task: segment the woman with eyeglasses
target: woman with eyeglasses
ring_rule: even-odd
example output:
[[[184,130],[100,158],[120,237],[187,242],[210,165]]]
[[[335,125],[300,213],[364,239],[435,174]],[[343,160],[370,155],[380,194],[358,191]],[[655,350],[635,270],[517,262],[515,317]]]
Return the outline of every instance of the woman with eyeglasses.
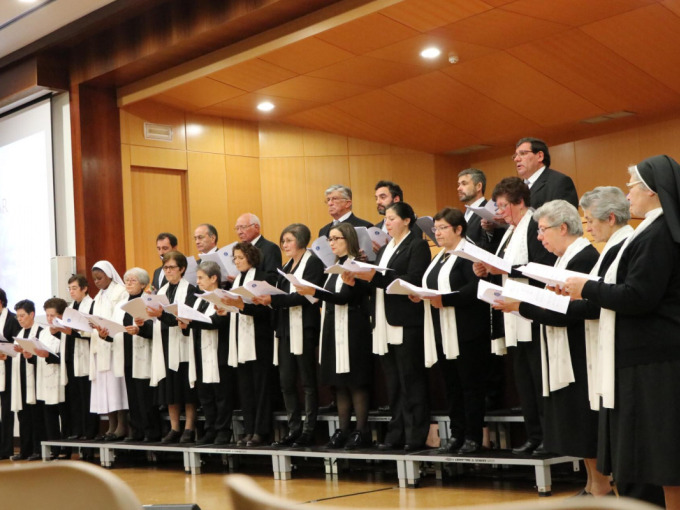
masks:
[[[386,208],[385,225],[392,240],[380,249],[377,255],[376,265],[390,269],[383,272],[370,271],[353,273],[355,278],[368,281],[375,290],[375,298],[373,342],[373,353],[380,356],[386,380],[391,416],[386,436],[378,448],[382,450],[402,449],[412,451],[424,448],[430,426],[429,400],[423,346],[424,303],[414,303],[405,295],[386,294],[387,287],[398,278],[419,286],[430,261],[430,250],[427,242],[411,233],[410,227],[415,221],[415,215],[410,205],[404,202],[395,202]]]
[[[320,383],[336,388],[339,427],[325,446],[333,449],[344,448],[348,450],[371,446],[371,435],[368,429],[369,391],[373,379],[371,345],[371,332],[369,303],[370,287],[364,282],[354,278],[348,271],[339,274],[329,274],[323,287],[327,291],[320,291],[311,287],[296,286],[297,292],[304,296],[312,296],[323,301],[320,352]],[[328,237],[337,265],[359,257],[359,241],[353,225],[342,223],[331,228]],[[353,408],[356,416],[356,428],[351,430],[351,416]]]
[[[159,403],[167,405],[170,421],[171,429],[160,441],[165,444],[194,442],[196,413],[198,399],[194,385],[197,377],[193,344],[192,339],[183,335],[176,316],[159,308],[147,307],[147,315],[158,318],[154,323],[153,330],[151,385],[158,386],[158,395]],[[188,265],[186,257],[178,251],[169,251],[162,256],[164,274],[167,282],[158,290],[158,295],[165,295],[170,303],[180,303],[192,306],[195,300],[196,287],[183,278]],[[181,432],[180,415],[182,406],[185,410],[185,429]]]
[[[300,447],[309,446],[313,443],[318,409],[317,360],[315,355],[320,331],[320,314],[318,301],[314,299],[310,300],[295,292],[290,293],[291,283],[282,275],[278,275],[276,286],[287,293],[282,295],[266,295],[252,299],[255,304],[270,306],[275,310],[277,347],[280,384],[288,417],[288,434],[272,445],[277,446],[291,446]],[[307,248],[311,235],[309,228],[303,224],[295,223],[283,229],[280,238],[280,247],[289,259],[281,271],[318,286],[322,286],[325,278],[323,262]],[[298,373],[304,393],[304,406],[305,418],[304,425],[301,419],[301,407],[298,396]]]
[[[477,299],[477,288],[479,280],[472,268],[472,262],[449,253],[465,244],[467,225],[464,215],[460,210],[446,207],[433,216],[434,226],[433,231],[441,250],[433,259],[422,278],[422,287],[442,291],[446,293],[425,300],[425,364],[428,368],[437,363],[445,383],[450,421],[451,439],[448,445],[442,445],[442,450],[459,454],[472,454],[481,450],[485,407],[485,367],[490,355],[488,342],[490,330],[488,305]],[[421,298],[411,295],[410,300],[418,304]]]
[[[542,444],[543,436],[542,384],[539,325],[513,314],[494,311],[492,318],[492,352],[499,355],[507,354],[507,347],[516,347],[513,351],[513,362],[515,382],[519,396],[523,414],[527,438],[526,443],[512,450],[514,454],[520,455],[543,454],[547,453]],[[552,266],[557,257],[548,251],[538,239],[537,232],[538,226],[532,217],[529,186],[517,177],[509,177],[501,180],[493,190],[493,199],[497,205],[499,213],[509,226],[501,241],[496,255],[511,263],[512,269],[509,274],[495,267],[479,262],[473,264],[473,270],[478,277],[483,278],[492,275],[491,281],[501,286],[509,278],[525,283],[543,287],[543,283],[525,278],[516,268],[531,262]]]
[[[252,447],[261,446],[268,443],[272,425],[272,379],[275,370],[273,365],[274,347],[273,314],[270,308],[245,302],[241,297],[235,298],[227,297],[222,299],[222,304],[239,309],[238,313],[230,311],[229,352],[231,363],[238,362],[237,375],[245,435],[237,441],[237,445]],[[262,281],[267,278],[267,273],[257,268],[261,261],[261,251],[249,242],[238,242],[232,249],[234,263],[241,274],[235,278],[233,288],[244,287],[253,280]],[[217,313],[222,315],[227,312],[223,309],[218,309]],[[236,361],[231,356],[238,356]]]

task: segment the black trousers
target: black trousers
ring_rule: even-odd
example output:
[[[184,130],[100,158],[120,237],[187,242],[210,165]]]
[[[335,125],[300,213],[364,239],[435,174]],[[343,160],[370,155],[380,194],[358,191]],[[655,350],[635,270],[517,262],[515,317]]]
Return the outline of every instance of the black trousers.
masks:
[[[154,390],[150,385],[150,379],[140,379],[132,377],[132,366],[126,366],[124,372],[129,409],[130,425],[132,429],[130,436],[140,440],[145,437],[154,440],[159,440],[161,436],[161,422],[159,408],[154,402]]]
[[[197,388],[198,396],[205,418],[205,432],[212,431],[216,433],[223,432],[228,434],[232,427],[232,419],[234,407],[234,401],[236,381],[236,369],[226,364],[218,366],[220,382],[216,383],[202,383],[202,373],[198,373]]]
[[[302,354],[298,355],[291,354],[290,340],[288,336],[279,339],[278,355],[280,384],[288,419],[289,433],[297,435],[303,432],[313,433],[316,425],[318,408],[317,364],[315,351],[319,336],[319,330],[305,329],[303,333],[303,347]],[[299,374],[304,393],[305,422],[303,427],[301,416],[301,407],[298,392],[298,374]]]
[[[99,415],[90,412],[91,382],[87,376],[75,377],[72,363],[67,362],[67,374],[68,382],[65,389],[65,405],[69,418],[70,430],[65,432],[67,437],[76,436],[92,439],[98,434],[99,424]]]
[[[448,403],[448,412],[452,437],[458,439],[469,439],[481,444],[483,432],[485,408],[485,386],[486,374],[485,369],[490,353],[489,342],[485,336],[471,341],[459,342],[459,357],[455,359],[446,359],[441,343],[437,343],[438,362],[445,384]]]
[[[0,421],[0,457],[10,457],[14,454],[13,441],[14,419],[14,414],[11,410],[11,385],[12,361],[10,359],[5,362],[5,391],[0,392],[0,404],[1,408]]]
[[[422,328],[405,328],[403,332],[403,344],[399,345],[390,344],[387,353],[381,357],[383,369],[385,374],[389,403],[392,415],[389,425],[385,442],[400,445],[406,444],[419,446],[425,443],[429,431],[430,419],[427,377],[424,361],[423,336]]]
[[[543,414],[542,375],[540,349],[540,342],[533,340],[529,342],[518,342],[517,348],[511,348],[513,359],[514,377],[520,400],[528,440],[539,443],[543,440],[543,428],[542,424]]]
[[[237,370],[240,402],[244,420],[245,434],[269,435],[272,427],[271,378],[273,369],[271,358],[264,360],[259,359],[239,364]]]
[[[18,414],[20,437],[20,453],[23,457],[27,457],[35,453],[41,454],[41,441],[46,440],[45,413],[45,406],[43,401],[37,401],[36,405],[23,403],[23,409]]]

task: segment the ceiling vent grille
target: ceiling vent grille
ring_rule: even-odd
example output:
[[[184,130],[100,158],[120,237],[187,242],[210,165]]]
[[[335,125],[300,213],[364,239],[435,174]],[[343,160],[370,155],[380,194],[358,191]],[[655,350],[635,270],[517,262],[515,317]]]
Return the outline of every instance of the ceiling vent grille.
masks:
[[[144,137],[149,140],[166,141],[170,142],[173,138],[173,130],[172,126],[152,123],[144,123]]]

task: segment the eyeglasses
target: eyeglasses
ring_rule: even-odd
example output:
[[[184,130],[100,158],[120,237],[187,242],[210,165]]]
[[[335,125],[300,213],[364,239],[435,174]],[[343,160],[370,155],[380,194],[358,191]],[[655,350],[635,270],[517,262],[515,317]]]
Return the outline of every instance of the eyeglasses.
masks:
[[[431,228],[431,230],[434,234],[435,233],[439,231],[442,232],[450,228],[452,228],[453,227],[449,225],[446,225],[442,226],[436,226]]]
[[[498,211],[502,211],[509,207],[511,205],[508,203],[504,203],[496,202],[496,206]]]
[[[136,278],[125,278],[124,281],[124,283],[139,283],[139,280]]]
[[[324,203],[334,203],[340,201],[346,201],[349,199],[342,197],[326,197],[324,201]]]
[[[168,266],[166,265],[161,268],[165,271],[173,271],[180,268],[176,265],[172,266]]]
[[[635,186],[639,184],[642,184],[642,181],[634,181],[632,182],[626,183],[626,187],[630,190],[631,189]]]
[[[554,228],[561,225],[551,225],[549,226],[543,227],[539,227],[537,230],[537,234],[540,235],[544,235],[545,231],[549,229]]]
[[[339,237],[329,237],[328,239],[329,243],[336,242],[339,240],[344,240],[345,238],[346,237],[341,237],[337,236]]]
[[[518,158],[518,157],[522,158],[528,154],[531,153],[535,153],[534,151],[530,150],[517,150],[511,157],[511,159],[514,160]]]
[[[249,224],[247,225],[238,225],[234,227],[234,230],[238,232],[239,231],[243,231],[253,226],[255,224]]]

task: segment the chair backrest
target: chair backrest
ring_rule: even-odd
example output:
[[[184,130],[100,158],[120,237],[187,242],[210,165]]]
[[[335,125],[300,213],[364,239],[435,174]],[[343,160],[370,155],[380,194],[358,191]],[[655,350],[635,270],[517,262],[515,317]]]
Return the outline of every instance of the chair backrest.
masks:
[[[141,510],[142,506],[132,490],[120,478],[100,467],[88,463],[72,461],[60,461],[47,463],[31,463],[11,464],[0,468],[0,507],[4,510],[29,510],[40,509],[61,510]]]
[[[428,510],[584,510],[659,510],[659,507],[643,502],[627,498],[609,497],[598,498],[588,497],[560,498],[554,496],[549,498],[541,498],[505,503],[443,507]],[[300,504],[274,495],[264,490],[251,478],[245,475],[235,474],[225,476],[225,482],[232,505],[232,510],[300,510]],[[304,508],[323,510],[350,510],[348,507],[306,504]],[[361,510],[352,506],[351,510]]]

